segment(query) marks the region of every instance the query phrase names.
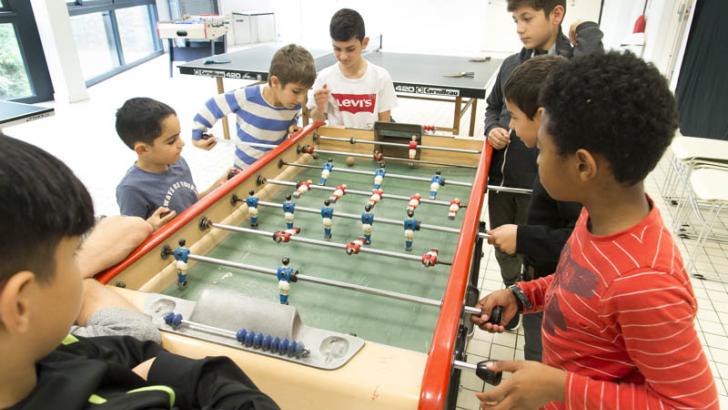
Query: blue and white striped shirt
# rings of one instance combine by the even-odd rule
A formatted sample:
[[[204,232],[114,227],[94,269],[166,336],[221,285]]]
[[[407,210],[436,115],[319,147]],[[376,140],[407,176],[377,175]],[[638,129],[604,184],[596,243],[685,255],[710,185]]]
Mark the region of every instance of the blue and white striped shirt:
[[[285,140],[290,125],[295,124],[297,115],[301,108],[299,104],[292,108],[276,107],[265,101],[262,95],[264,84],[241,88],[218,95],[208,100],[202,110],[195,115],[192,136],[192,140],[199,140],[206,131],[227,114],[235,113],[237,126],[236,153],[235,165],[243,170],[271,149],[252,147],[247,143],[257,143],[278,145]]]

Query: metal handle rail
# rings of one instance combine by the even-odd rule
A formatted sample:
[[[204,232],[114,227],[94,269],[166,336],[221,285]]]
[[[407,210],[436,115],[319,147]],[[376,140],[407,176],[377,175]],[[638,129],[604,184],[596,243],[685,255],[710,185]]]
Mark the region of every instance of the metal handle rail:
[[[456,234],[461,232],[459,229],[435,225],[425,224],[424,223],[420,224],[420,229],[425,229]],[[375,222],[385,224],[402,226],[403,222],[391,219],[379,217],[375,217]],[[346,213],[336,211],[334,216],[348,219],[357,220],[361,219],[359,215]],[[308,213],[317,214],[321,213],[319,209],[304,207],[296,205],[296,211],[300,211]],[[264,206],[281,208],[282,204],[265,201],[259,201],[258,204]],[[478,233],[478,236],[488,239],[489,235],[485,233]]]
[[[389,142],[367,140],[352,138],[343,138],[323,136],[316,137],[321,140],[327,140],[341,142],[348,142],[352,144],[360,143],[364,144],[388,146],[396,147],[409,148],[408,144],[395,143]],[[469,149],[455,148],[432,146],[418,145],[416,149],[424,150],[423,149],[442,151],[475,154],[480,154],[481,150],[473,150]]]
[[[263,183],[267,182],[278,185],[297,187],[297,183],[292,181],[279,180],[275,179],[266,179]],[[421,197],[420,202],[450,207],[450,203],[446,201],[426,199]],[[385,194],[381,197],[384,198],[407,201],[411,200],[408,197],[394,194]],[[350,189],[346,189],[346,193],[368,197],[373,194],[370,192],[362,191]],[[326,186],[314,185],[313,184],[308,188],[329,191],[334,191],[335,188]],[[467,205],[463,203],[459,206],[464,209]]]
[[[421,262],[421,257],[417,256],[384,250],[360,247],[359,253],[367,253],[406,260]],[[227,225],[209,222],[207,226],[235,232],[248,233],[264,236],[273,237],[274,232]],[[292,235],[289,240],[293,241],[332,248],[346,249],[346,244],[340,243],[330,242]],[[439,264],[447,265],[451,265],[451,261],[438,261]]]

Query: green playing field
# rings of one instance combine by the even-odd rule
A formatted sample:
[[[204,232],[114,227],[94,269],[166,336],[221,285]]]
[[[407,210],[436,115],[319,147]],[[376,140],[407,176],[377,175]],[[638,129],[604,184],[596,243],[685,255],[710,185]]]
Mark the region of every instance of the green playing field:
[[[252,234],[234,232],[206,256],[276,269],[285,255],[291,259],[291,266],[304,274],[439,300],[442,296],[448,279],[449,265],[426,268],[419,262],[362,253],[349,256],[343,250],[293,242],[277,244],[270,238]],[[352,333],[368,340],[422,352],[428,351],[439,308],[301,281],[291,285],[289,303],[297,308],[303,322],[307,325],[345,333]],[[431,248],[439,248],[439,261],[452,261],[459,234],[423,229],[415,233],[413,252],[404,252],[404,226],[378,223],[376,217],[404,220],[407,202],[386,197],[388,193],[409,196],[417,192],[428,198],[430,182],[397,179],[387,176],[383,181],[384,198],[374,209],[375,216],[371,248],[407,253],[419,257]],[[181,291],[174,285],[165,290],[165,294],[193,300],[207,287],[214,286],[233,289],[242,294],[272,301],[278,301],[277,280],[273,276],[204,263],[195,263],[189,270],[189,286]],[[347,243],[362,234],[360,221],[336,217],[336,211],[360,215],[369,197],[347,194],[334,205],[333,232],[332,243]],[[353,167],[345,167],[343,157],[334,157],[336,166],[327,183],[331,187],[344,183],[351,189],[370,192],[372,188],[374,162],[361,160]],[[431,177],[437,169],[447,179],[471,183],[476,170],[456,167],[427,167],[411,168],[404,164],[388,162],[386,172]],[[466,210],[462,208],[454,222],[447,218],[448,206],[423,203],[416,209],[415,218],[425,224],[459,228]],[[324,239],[321,215],[296,211],[294,225],[301,228],[300,237]],[[259,206],[259,230],[270,231],[285,230],[282,207]],[[311,190],[295,201],[298,206],[320,209],[330,191]],[[437,199],[449,202],[454,196],[467,203],[470,187],[447,185],[440,188]],[[319,181],[320,169],[301,169],[298,180],[312,179],[315,185]],[[286,194],[295,191],[292,186],[276,197],[265,200],[281,204]],[[371,171],[371,175],[344,174],[340,169],[353,169]],[[320,158],[310,163],[320,167],[327,158]],[[250,226],[246,220],[241,226]]]

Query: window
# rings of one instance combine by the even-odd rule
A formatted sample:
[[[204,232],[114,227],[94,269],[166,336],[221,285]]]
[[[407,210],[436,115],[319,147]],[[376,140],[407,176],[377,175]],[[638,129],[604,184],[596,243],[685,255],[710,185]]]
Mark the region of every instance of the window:
[[[72,27],[80,58],[83,72],[87,85],[92,85],[163,53],[161,44],[156,35],[156,8],[154,0],[68,0],[67,4],[71,18]]]
[[[22,57],[16,35],[14,24],[6,23],[0,25],[0,67],[0,100],[9,100],[31,97],[33,94],[25,63]]]

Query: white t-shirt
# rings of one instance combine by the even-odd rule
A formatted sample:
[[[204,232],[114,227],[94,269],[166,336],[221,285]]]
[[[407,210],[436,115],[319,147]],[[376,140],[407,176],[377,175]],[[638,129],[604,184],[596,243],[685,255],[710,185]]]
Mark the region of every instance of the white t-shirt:
[[[314,91],[321,89],[325,83],[330,91],[330,96],[326,111],[328,116],[327,120],[330,125],[337,125],[349,128],[371,129],[378,118],[379,113],[392,110],[397,104],[397,99],[391,77],[385,69],[367,61],[367,70],[361,78],[355,79],[346,78],[341,71],[338,63],[324,69],[319,73],[309,94],[308,105],[309,109],[315,109]]]

